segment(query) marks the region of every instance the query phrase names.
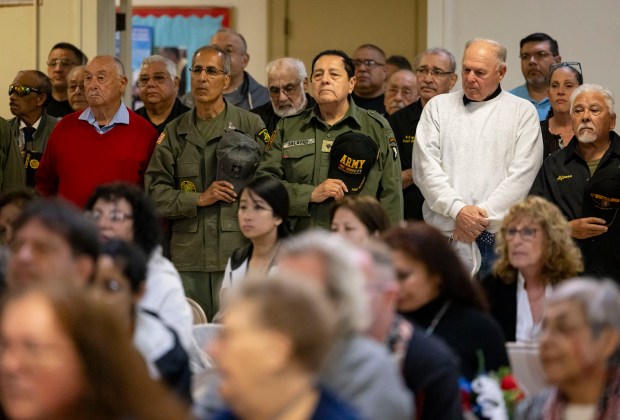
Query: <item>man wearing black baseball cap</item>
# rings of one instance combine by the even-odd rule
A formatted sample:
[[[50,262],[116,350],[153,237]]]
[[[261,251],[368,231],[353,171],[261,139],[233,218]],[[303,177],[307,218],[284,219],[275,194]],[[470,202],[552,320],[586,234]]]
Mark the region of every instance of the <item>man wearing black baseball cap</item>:
[[[290,215],[296,232],[313,227],[329,228],[329,209],[332,202],[348,193],[356,193],[375,196],[381,201],[393,223],[403,219],[400,162],[396,143],[391,128],[385,119],[378,113],[360,108],[350,99],[355,83],[355,67],[353,61],[343,51],[329,50],[320,53],[313,59],[311,77],[311,91],[317,105],[294,116],[284,118],[279,122],[260,164],[257,174],[273,176],[284,181],[291,199]],[[364,134],[359,145],[368,144],[369,139],[377,148],[370,154],[377,156],[374,162],[363,157],[355,157],[353,153],[359,153],[358,148],[344,152],[339,142],[359,141],[347,136],[336,140],[345,133]]]

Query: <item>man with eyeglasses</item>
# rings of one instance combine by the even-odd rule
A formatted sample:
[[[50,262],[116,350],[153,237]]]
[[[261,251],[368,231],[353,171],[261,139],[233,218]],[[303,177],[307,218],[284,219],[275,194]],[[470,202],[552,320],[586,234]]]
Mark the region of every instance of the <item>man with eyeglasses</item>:
[[[211,320],[219,308],[219,295],[225,267],[232,252],[245,244],[246,240],[241,234],[237,218],[238,194],[231,183],[217,178],[217,151],[219,142],[226,130],[237,130],[257,141],[262,149],[269,141],[269,135],[260,117],[233,105],[224,98],[224,92],[231,80],[231,59],[225,51],[214,45],[202,46],[194,52],[190,71],[191,91],[195,105],[191,110],[168,124],[159,138],[145,177],[146,187],[161,217],[172,219],[171,258],[182,278],[186,295],[199,303]]]
[[[67,77],[68,86],[67,90],[69,103],[72,109],[76,112],[82,112],[88,107],[88,103],[86,99],[84,80],[84,76],[85,66],[77,66],[70,71]]]
[[[47,73],[51,80],[52,84],[52,91],[47,109],[48,114],[54,117],[62,117],[74,112],[69,103],[67,89],[67,77],[70,71],[76,66],[85,65],[88,59],[82,51],[72,44],[63,42],[54,45],[49,53],[47,63]]]
[[[127,84],[123,63],[114,56],[95,56],[85,67],[84,80],[87,101],[90,106],[80,113],[76,112],[63,117],[52,132],[36,175],[36,188],[43,196],[53,196],[60,195],[81,208],[98,185],[115,181],[125,181],[132,184],[143,186],[144,174],[157,139],[157,132],[148,122],[126,107],[122,102],[122,96]]]
[[[418,100],[417,83],[415,75],[411,70],[402,69],[395,72],[389,78],[387,82],[384,99],[385,115],[388,116]]]
[[[575,238],[583,254],[586,273],[599,277],[610,277],[620,283],[620,254],[618,244],[620,240],[620,218],[618,214],[620,207],[620,138],[614,130],[616,126],[615,98],[611,91],[599,85],[591,84],[583,84],[573,91],[570,100],[570,111],[573,130],[575,135],[566,147],[546,158],[530,190],[530,194],[542,196],[557,205],[569,222],[571,229],[571,236]]]
[[[52,86],[49,78],[43,73],[37,70],[19,71],[9,88],[9,105],[11,113],[16,117],[9,121],[11,129],[11,137],[21,152],[26,178],[26,186],[34,188],[35,184],[35,174],[51,133],[59,120],[47,114],[46,109],[49,100],[52,96]]]
[[[385,115],[384,96],[385,83],[387,78],[386,59],[384,51],[376,45],[370,44],[364,44],[357,48],[352,58],[355,66],[355,76],[356,80],[353,92],[352,97],[356,105],[362,108],[375,111],[382,115]]]
[[[551,107],[548,97],[549,75],[550,65],[561,62],[561,58],[557,41],[544,33],[533,33],[524,38],[520,42],[520,52],[519,56],[521,64],[521,69],[526,83],[515,88],[509,92],[515,95],[528,100],[535,106],[538,112],[540,121],[545,120]]]
[[[525,197],[542,163],[542,143],[540,126],[535,108],[530,102],[501,90],[500,83],[506,72],[506,47],[496,41],[488,39],[474,39],[466,43],[462,63],[462,91],[438,95],[426,103],[418,124],[413,150],[413,177],[425,199],[422,210],[425,222],[439,229],[450,241],[473,277],[477,272],[481,279],[489,274],[495,259],[494,242],[502,220],[511,205]],[[424,86],[419,91],[424,96]]]
[[[315,228],[330,229],[329,210],[334,199],[339,199],[350,193],[356,193],[373,196],[380,200],[392,223],[402,220],[402,194],[398,151],[391,128],[385,119],[376,112],[363,109],[349,98],[356,82],[353,60],[341,50],[327,50],[318,54],[312,62],[311,91],[317,105],[293,116],[280,120],[258,168],[257,175],[269,175],[283,181],[291,199],[290,212],[294,232]],[[349,189],[343,180],[335,175],[329,176],[332,145],[342,134],[363,134],[376,143],[378,149],[368,153],[379,155],[372,164],[361,188],[355,192]],[[361,172],[363,165],[368,163],[366,159],[353,158],[344,154],[341,167],[349,173]]]
[[[189,110],[189,108],[182,104],[177,97],[177,93],[179,88],[179,79],[177,76],[177,66],[173,61],[160,55],[154,55],[145,58],[142,62],[138,79],[139,94],[144,106],[136,110],[137,114],[144,118],[153,125],[159,136],[161,134],[168,123]]]
[[[422,209],[424,198],[414,182],[412,168],[412,154],[416,130],[424,107],[429,100],[437,95],[449,92],[454,86],[458,78],[456,72],[456,61],[451,52],[441,48],[430,48],[416,56],[414,64],[419,99],[388,117],[389,122],[394,131],[400,154],[402,173],[401,173],[404,202],[404,219],[423,220]]]
[[[269,133],[273,133],[279,120],[284,117],[297,114],[303,110],[314,106],[314,99],[306,92],[308,85],[308,79],[306,69],[304,63],[300,60],[295,58],[283,57],[268,63],[267,67],[268,87],[270,98],[270,102],[259,107],[252,109],[251,112],[258,114],[264,122]]]

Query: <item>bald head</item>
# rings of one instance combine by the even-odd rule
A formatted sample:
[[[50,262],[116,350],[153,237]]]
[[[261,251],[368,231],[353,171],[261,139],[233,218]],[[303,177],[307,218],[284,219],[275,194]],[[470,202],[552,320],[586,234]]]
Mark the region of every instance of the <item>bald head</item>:
[[[466,97],[473,101],[484,101],[496,91],[506,72],[506,48],[501,44],[493,40],[485,39],[475,39],[470,41],[466,44],[462,64],[462,80],[463,90]]]

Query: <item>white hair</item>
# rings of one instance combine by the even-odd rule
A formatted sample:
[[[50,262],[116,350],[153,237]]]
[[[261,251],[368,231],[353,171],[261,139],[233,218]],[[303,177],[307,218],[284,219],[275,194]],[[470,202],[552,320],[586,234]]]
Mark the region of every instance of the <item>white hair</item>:
[[[324,258],[326,277],[326,293],[331,302],[338,310],[338,323],[342,333],[352,331],[361,332],[365,330],[368,325],[369,317],[365,287],[364,274],[356,263],[360,257],[357,250],[343,238],[329,232],[316,230],[305,232],[283,242],[278,252],[279,257],[306,255],[315,253]]]
[[[279,58],[268,63],[266,67],[266,70],[268,77],[277,71],[283,68],[290,67],[294,68],[300,80],[300,84],[307,77],[307,73],[306,68],[302,60],[296,58],[288,57],[282,57],[284,58]]]
[[[612,117],[616,116],[614,108],[615,102],[613,93],[609,90],[597,84],[583,84],[574,90],[570,97],[570,113],[573,114],[573,108],[575,100],[579,94],[584,93],[599,93],[603,96],[609,112]]]
[[[175,63],[171,60],[163,56],[159,55],[153,55],[148,57],[147,57],[142,61],[140,71],[141,71],[143,66],[158,63],[164,63],[167,71],[171,77],[173,79],[177,77],[177,68]]]

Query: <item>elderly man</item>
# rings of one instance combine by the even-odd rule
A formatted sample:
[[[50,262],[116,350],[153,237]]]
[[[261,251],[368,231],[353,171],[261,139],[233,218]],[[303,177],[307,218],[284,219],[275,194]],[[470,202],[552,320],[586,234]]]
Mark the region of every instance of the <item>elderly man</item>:
[[[179,81],[176,64],[171,60],[159,55],[154,55],[143,59],[141,66],[138,81],[139,93],[144,106],[136,110],[136,113],[150,122],[157,131],[158,135],[162,133],[166,125],[174,119],[190,109],[183,104],[177,98],[177,94],[179,87]]]
[[[430,48],[416,56],[414,63],[419,97],[417,101],[390,115],[388,121],[393,129],[400,153],[402,173],[402,183],[404,202],[404,219],[423,220],[422,209],[424,198],[419,189],[414,183],[412,167],[412,160],[413,146],[416,130],[424,107],[429,100],[439,94],[448,93],[454,86],[458,78],[456,72],[456,61],[451,52],[441,48]]]
[[[306,69],[304,64],[300,59],[285,57],[270,62],[267,66],[268,88],[271,101],[250,111],[259,115],[265,124],[269,133],[273,132],[281,118],[284,117],[297,114],[303,110],[314,106],[314,99],[306,93],[308,86],[308,79]]]
[[[389,77],[386,87],[384,98],[385,114],[390,115],[416,101],[419,97],[417,90],[417,83],[415,74],[412,71],[403,69],[404,70],[399,70]]]
[[[67,82],[68,100],[71,107],[74,111],[79,112],[83,111],[88,107],[88,103],[86,97],[84,83],[84,76],[85,66],[77,66],[70,71],[67,77]]]
[[[620,238],[620,219],[617,215],[620,204],[620,138],[614,130],[616,123],[616,114],[614,108],[614,96],[610,91],[598,85],[584,84],[576,89],[571,96],[571,111],[572,125],[575,136],[566,148],[547,157],[529,193],[544,197],[558,206],[569,221],[572,236],[576,239],[582,251],[586,272],[593,275],[610,277],[620,282],[620,254],[617,249]]]
[[[352,97],[355,102],[359,107],[370,110],[374,110],[382,115],[385,114],[384,99],[384,95],[385,83],[387,78],[386,61],[386,57],[384,51],[376,45],[370,44],[364,44],[357,48],[353,56],[353,61],[355,68],[355,75],[356,81]]]
[[[541,121],[546,119],[551,107],[548,97],[549,77],[549,69],[552,64],[561,62],[558,45],[557,41],[544,33],[533,33],[524,38],[520,42],[520,52],[519,56],[521,63],[521,69],[526,83],[515,88],[509,92],[515,95],[528,100],[536,107]]]
[[[75,46],[69,43],[61,42],[53,46],[48,56],[47,66],[47,72],[52,82],[52,93],[49,99],[48,110],[48,114],[54,117],[61,117],[74,112],[68,100],[67,83],[67,76],[73,67],[77,66],[86,65],[87,59],[83,52]]]
[[[96,56],[85,67],[85,83],[86,95],[89,106],[85,111],[68,115],[62,119],[51,134],[46,151],[36,175],[36,189],[45,196],[61,195],[81,208],[98,185],[115,181],[124,181],[142,186],[145,172],[157,138],[157,133],[149,123],[129,109],[120,101],[127,82],[122,63],[113,56]]]
[[[261,149],[269,142],[269,136],[261,119],[256,115],[236,107],[225,100],[223,94],[230,82],[231,61],[229,55],[217,46],[202,46],[192,55],[191,84],[195,107],[168,125],[159,139],[146,175],[147,189],[159,212],[164,217],[174,219],[172,228],[171,251],[172,260],[182,277],[186,294],[201,304],[210,320],[219,308],[219,293],[225,267],[231,252],[245,243],[237,222],[238,194],[231,183],[218,177],[216,171],[218,164],[216,153],[221,139],[226,130],[236,130],[259,142]]]
[[[85,219],[83,215],[75,208],[62,200],[35,200],[29,204],[13,224],[14,233],[9,244],[11,251],[7,268],[7,281],[9,288],[19,288],[45,281],[51,281],[63,283],[71,282],[80,287],[86,286],[95,274],[96,261],[99,253],[99,237],[95,226]]]
[[[329,211],[332,201],[354,192],[352,184],[357,185],[357,193],[378,197],[393,223],[402,219],[402,193],[400,177],[400,165],[397,148],[391,129],[385,119],[375,112],[359,108],[349,97],[356,82],[353,62],[344,52],[337,50],[325,50],[313,59],[311,88],[317,105],[296,116],[283,119],[278,123],[274,138],[269,144],[257,173],[270,175],[283,180],[291,198],[290,214],[294,220],[294,230],[299,231],[313,227],[329,228]],[[349,155],[332,153],[332,144],[339,142],[347,148],[346,134],[353,134],[367,141],[355,144],[372,144],[376,150],[364,153],[364,159],[353,157],[361,151],[352,142]],[[360,181],[345,183],[338,170],[330,172],[330,160],[340,160],[338,168],[360,176]],[[361,170],[367,171],[367,175],[362,178]],[[365,158],[377,159],[373,163]]]
[[[525,197],[542,162],[542,142],[539,121],[534,107],[529,102],[503,91],[499,85],[506,72],[506,48],[495,40],[473,39],[466,44],[462,64],[462,91],[436,96],[428,102],[424,108],[417,128],[413,154],[413,176],[425,199],[423,207],[424,220],[442,231],[452,242],[461,258],[473,276],[480,270],[481,277],[489,273],[494,256],[494,237],[505,214],[513,203]]]
[[[24,160],[24,167],[26,171],[26,186],[35,187],[35,175],[50,135],[58,120],[48,115],[45,110],[52,93],[52,86],[48,77],[38,70],[19,71],[9,88],[9,105],[11,113],[16,117],[9,121],[11,128],[11,136],[14,142],[18,145]]]

